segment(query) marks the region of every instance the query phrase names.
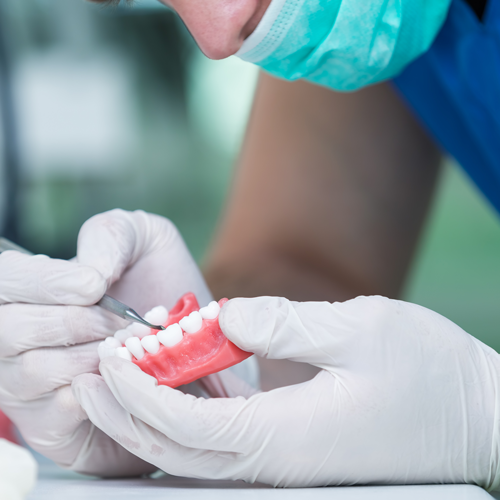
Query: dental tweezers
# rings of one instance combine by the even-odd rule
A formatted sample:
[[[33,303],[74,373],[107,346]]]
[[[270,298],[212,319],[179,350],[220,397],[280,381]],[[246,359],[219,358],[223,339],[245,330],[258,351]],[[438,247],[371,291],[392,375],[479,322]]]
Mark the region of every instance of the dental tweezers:
[[[107,295],[104,295],[96,305],[97,305],[114,314],[124,319],[145,325],[150,328],[157,330],[165,330],[165,327],[158,325],[153,325],[144,319],[134,310],[130,307]],[[0,237],[0,253],[8,250],[12,250],[31,255],[35,255],[29,251],[5,238]]]

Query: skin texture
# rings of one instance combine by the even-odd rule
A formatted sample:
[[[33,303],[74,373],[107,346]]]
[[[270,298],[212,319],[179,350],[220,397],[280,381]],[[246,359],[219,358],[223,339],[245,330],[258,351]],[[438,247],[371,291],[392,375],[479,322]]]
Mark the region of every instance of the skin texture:
[[[341,301],[360,295],[378,294],[393,298],[400,295],[432,197],[440,166],[440,153],[389,84],[380,84],[354,93],[342,94],[302,81],[287,82],[262,74],[239,164],[225,212],[205,266],[205,276],[215,297],[277,295],[300,301],[320,300]],[[308,380],[318,371],[314,368],[285,361],[261,360],[263,390]]]

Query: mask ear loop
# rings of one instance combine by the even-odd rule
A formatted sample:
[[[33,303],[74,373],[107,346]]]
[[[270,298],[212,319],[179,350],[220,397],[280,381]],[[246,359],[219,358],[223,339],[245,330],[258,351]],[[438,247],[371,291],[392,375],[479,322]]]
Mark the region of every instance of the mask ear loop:
[[[234,54],[238,57],[241,57],[252,50],[260,44],[268,34],[279,15],[287,0],[271,0],[271,2],[256,28],[245,40],[239,50]]]

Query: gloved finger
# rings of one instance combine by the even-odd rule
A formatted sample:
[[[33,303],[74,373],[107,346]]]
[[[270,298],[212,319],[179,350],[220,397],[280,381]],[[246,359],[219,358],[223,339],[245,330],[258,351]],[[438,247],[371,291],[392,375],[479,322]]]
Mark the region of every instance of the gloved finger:
[[[0,307],[0,358],[17,355],[23,352],[40,347],[48,347],[67,346],[89,342],[106,338],[127,325],[126,321],[97,306],[88,307],[74,306],[50,306],[19,304],[6,304]]]
[[[41,348],[28,351],[14,357],[0,359],[0,380],[2,381],[0,389],[0,402],[6,395],[16,400],[25,402],[39,398],[62,386],[70,384],[77,375],[90,372],[97,373],[99,362],[97,351],[98,341],[69,347]]]
[[[128,412],[116,399],[102,378],[95,375],[88,374],[77,377],[72,384],[74,395],[86,412],[93,424],[107,434],[119,444],[140,458],[155,465],[170,474],[187,477],[205,477],[201,470],[210,461],[214,472],[213,478],[217,478],[217,473],[223,478],[227,463],[237,459],[236,454],[227,454],[221,455],[214,451],[191,448],[186,447],[170,439],[159,431]]]
[[[367,346],[371,332],[383,333],[383,325],[389,303],[396,302],[382,297],[361,297],[341,303],[315,302],[292,302],[284,298],[274,297],[247,298],[232,299],[224,305],[219,316],[219,323],[224,334],[241,349],[254,353],[261,357],[272,359],[285,359],[312,364],[325,369],[344,364],[346,354],[351,357]]]
[[[43,255],[30,256],[14,251],[7,251],[0,254],[0,304],[19,302],[25,303],[75,305],[85,306],[94,304],[105,294],[106,284],[102,276],[96,270],[84,265],[56,259],[52,259]]]
[[[108,386],[119,403],[130,413],[176,442],[187,447],[229,452],[244,453],[248,451],[248,440],[244,438],[249,418],[253,412],[253,405],[249,402],[259,397],[259,394],[248,400],[242,397],[218,399],[205,399],[182,393],[166,386],[158,386],[156,379],[144,373],[134,364],[119,358],[107,358],[100,363],[99,369]]]

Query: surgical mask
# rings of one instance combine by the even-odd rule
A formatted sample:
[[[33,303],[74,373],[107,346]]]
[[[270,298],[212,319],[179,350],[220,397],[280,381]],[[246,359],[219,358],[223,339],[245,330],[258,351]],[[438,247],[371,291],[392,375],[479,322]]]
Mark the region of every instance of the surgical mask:
[[[242,59],[256,64],[275,76],[290,80],[304,78],[315,83],[338,90],[349,91],[393,77],[403,70],[408,64],[429,48],[445,20],[451,0],[272,0],[258,27],[245,41],[236,55]]]

